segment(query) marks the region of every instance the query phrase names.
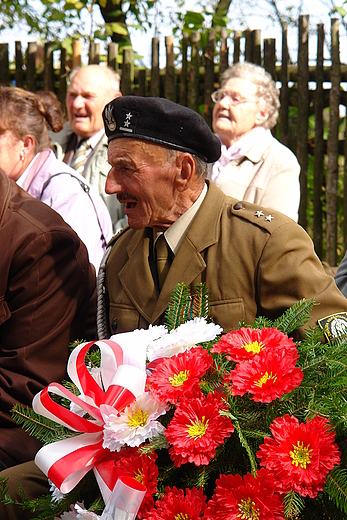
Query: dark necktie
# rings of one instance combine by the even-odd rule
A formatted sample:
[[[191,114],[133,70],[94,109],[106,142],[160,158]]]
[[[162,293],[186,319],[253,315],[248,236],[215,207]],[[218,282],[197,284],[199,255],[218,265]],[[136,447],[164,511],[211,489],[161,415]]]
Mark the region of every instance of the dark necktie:
[[[161,234],[156,241],[155,246],[156,260],[158,279],[159,287],[159,291],[162,287],[170,266],[169,252],[169,248],[164,236],[164,234]]]

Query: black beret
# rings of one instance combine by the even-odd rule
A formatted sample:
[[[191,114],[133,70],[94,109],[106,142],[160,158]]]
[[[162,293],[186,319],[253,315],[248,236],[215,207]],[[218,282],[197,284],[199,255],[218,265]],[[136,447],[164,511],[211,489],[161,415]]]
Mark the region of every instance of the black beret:
[[[194,154],[210,163],[217,161],[221,153],[221,144],[219,138],[213,134],[208,125],[200,115],[190,109],[163,98],[131,96],[122,96],[116,98],[105,106],[103,113],[106,134],[109,141],[116,138],[129,137],[148,141]]]

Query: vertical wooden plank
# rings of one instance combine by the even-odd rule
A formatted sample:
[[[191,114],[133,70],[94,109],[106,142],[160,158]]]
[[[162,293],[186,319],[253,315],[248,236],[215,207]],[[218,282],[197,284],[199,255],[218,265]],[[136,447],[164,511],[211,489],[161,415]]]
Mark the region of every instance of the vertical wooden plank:
[[[187,32],[184,32],[181,44],[182,63],[181,68],[181,72],[179,80],[179,103],[184,106],[187,106],[187,91],[188,69],[188,57],[187,55],[188,51],[188,47],[189,37]]]
[[[44,46],[44,90],[54,91],[54,77],[53,58],[54,42],[46,42]]]
[[[67,82],[66,59],[66,49],[62,47],[61,46],[60,53],[60,66],[59,83],[58,98],[61,104],[62,111],[66,115],[66,104]]]
[[[158,97],[160,93],[160,82],[159,59],[159,37],[156,36],[152,38],[152,57],[151,80],[151,96]]]
[[[118,72],[118,65],[117,61],[118,55],[118,43],[113,42],[109,42],[107,48],[107,61],[108,67],[109,67]]]
[[[248,29],[246,29],[245,32],[245,61],[250,62],[252,62],[253,56],[253,46],[252,35],[252,31]]]
[[[257,29],[258,30],[253,30],[251,34],[252,44],[252,53],[253,51],[252,58],[252,62],[260,66],[262,62],[261,57],[261,31]]]
[[[267,72],[269,72],[272,77],[275,82],[276,80],[276,52],[275,48],[276,40],[273,38],[269,38],[264,40],[264,67]]]
[[[81,66],[82,46],[82,42],[79,40],[74,40],[72,44],[73,53],[72,60],[72,67],[73,69]]]
[[[37,44],[34,42],[29,42],[27,50],[27,72],[26,81],[28,90],[35,92],[36,90],[36,64]]]
[[[138,74],[138,95],[144,97],[146,96],[146,69],[139,69]]]
[[[134,68],[133,49],[130,47],[124,47],[123,50],[123,61],[121,81],[121,92],[125,95],[132,95],[132,87],[134,76]]]
[[[100,61],[100,43],[96,42],[90,42],[89,53],[89,64],[95,64],[99,65]]]
[[[22,88],[23,86],[23,57],[22,53],[21,42],[16,40],[15,45],[15,62],[16,66],[15,73],[15,83],[17,87]]]
[[[337,262],[337,191],[338,169],[338,137],[339,115],[340,91],[340,72],[339,49],[339,20],[336,18],[331,18],[331,87],[329,99],[330,111],[330,116],[329,133],[327,146],[328,154],[326,197],[326,241],[327,245],[326,252],[326,260],[332,266],[336,266]]]
[[[3,84],[1,85],[9,86],[10,82],[9,61],[9,48],[8,43],[0,43],[0,85]]]
[[[298,61],[298,81],[297,85],[298,103],[297,126],[296,154],[301,167],[300,178],[301,197],[299,211],[299,224],[306,229],[307,219],[306,215],[307,203],[307,173],[308,161],[307,148],[308,126],[309,105],[308,88],[308,51],[309,29],[309,15],[301,15],[299,18],[299,38]]]
[[[233,60],[233,64],[235,64],[239,62],[240,60],[241,46],[241,42],[242,32],[238,30],[235,30],[234,33],[234,47]]]
[[[200,46],[200,33],[197,31],[192,31],[191,36],[191,58],[188,77],[189,78],[188,85],[188,107],[198,112],[199,100],[199,74],[200,58],[199,54]]]
[[[170,35],[165,37],[166,55],[166,64],[165,87],[165,98],[170,100],[176,102],[176,81],[174,63],[174,36]]]
[[[219,74],[219,78],[224,71],[228,69],[229,63],[229,51],[227,37],[227,33],[226,29],[223,28],[221,31],[220,42],[220,63]]]
[[[314,176],[313,199],[314,216],[313,231],[313,239],[316,253],[322,260],[323,250],[322,205],[321,199],[324,174],[323,166],[324,162],[323,122],[324,94],[323,90],[324,72],[323,68],[324,60],[324,24],[317,25],[317,32],[318,36],[317,43],[316,82],[316,88],[314,96],[315,112],[315,132],[314,155]]]
[[[288,64],[289,58],[287,38],[287,25],[285,24],[282,30],[282,58],[280,78],[281,82],[281,87],[280,98],[281,104],[279,114],[280,114],[279,129],[279,136],[280,140],[284,145],[289,146],[289,140],[288,131],[289,127],[288,123],[289,115],[289,98],[288,75]]]
[[[211,99],[211,94],[214,89],[214,61],[216,42],[216,34],[214,30],[209,30],[207,36],[207,45],[204,51],[205,65],[204,90],[204,113],[203,115],[205,120],[210,127],[212,127],[212,115],[213,103]]]

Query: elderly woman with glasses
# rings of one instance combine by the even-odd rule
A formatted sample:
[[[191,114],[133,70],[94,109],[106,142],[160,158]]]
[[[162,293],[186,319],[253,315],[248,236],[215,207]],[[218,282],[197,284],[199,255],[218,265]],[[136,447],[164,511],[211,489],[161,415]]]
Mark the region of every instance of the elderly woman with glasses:
[[[286,147],[273,137],[270,130],[274,127],[277,121],[279,105],[279,92],[270,75],[262,67],[246,62],[235,64],[222,74],[220,89],[212,93],[211,97],[215,104],[213,112],[213,130],[220,138],[222,145],[222,153],[220,158],[214,165],[209,177],[227,195],[279,211],[297,221],[300,198],[300,185],[299,181],[300,167],[295,155]]]

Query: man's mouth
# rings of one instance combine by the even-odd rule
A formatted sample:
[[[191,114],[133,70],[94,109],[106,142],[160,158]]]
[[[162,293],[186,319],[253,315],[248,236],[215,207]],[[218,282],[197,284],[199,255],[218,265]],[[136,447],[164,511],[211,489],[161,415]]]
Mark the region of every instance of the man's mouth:
[[[125,210],[130,210],[136,206],[137,205],[137,201],[136,198],[130,195],[122,194],[124,195],[118,195],[117,197],[119,202],[123,204],[125,204]]]

